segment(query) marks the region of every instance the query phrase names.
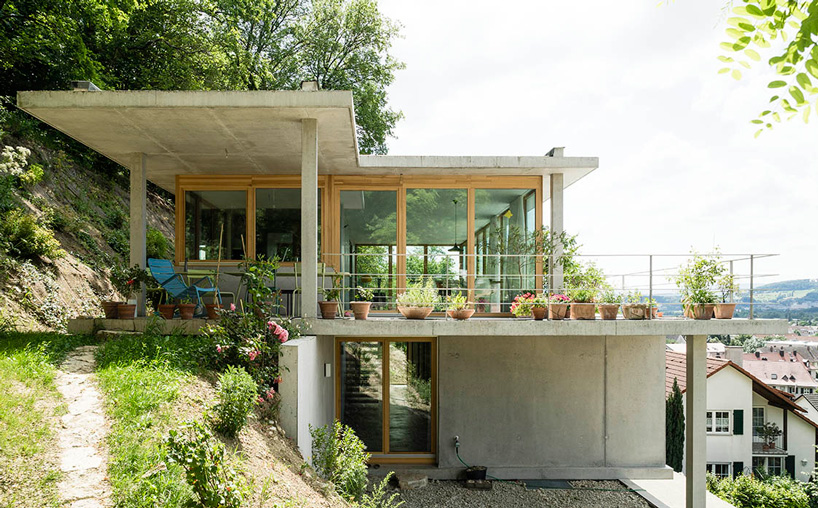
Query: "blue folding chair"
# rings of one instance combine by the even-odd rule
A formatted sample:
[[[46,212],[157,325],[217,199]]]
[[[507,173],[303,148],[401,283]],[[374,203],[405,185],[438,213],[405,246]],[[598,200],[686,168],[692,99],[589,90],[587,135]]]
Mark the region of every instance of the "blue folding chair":
[[[173,298],[181,299],[186,298],[195,299],[199,307],[203,305],[201,297],[204,294],[214,293],[220,305],[222,303],[221,294],[218,288],[214,286],[210,277],[203,277],[196,280],[190,285],[186,284],[181,274],[177,274],[170,260],[149,258],[147,261],[152,276],[163,289]],[[210,287],[201,287],[196,285],[206,280],[210,285]]]

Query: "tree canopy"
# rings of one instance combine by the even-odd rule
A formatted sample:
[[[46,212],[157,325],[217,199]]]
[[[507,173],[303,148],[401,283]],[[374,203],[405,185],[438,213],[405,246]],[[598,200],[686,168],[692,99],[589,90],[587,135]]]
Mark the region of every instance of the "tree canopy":
[[[399,35],[399,25],[380,13],[375,0],[132,0],[113,2],[102,0],[0,0],[0,70],[5,78],[0,83],[0,96],[14,96],[18,90],[67,89],[71,80],[90,80],[104,89],[231,90],[297,89],[303,80],[316,80],[322,89],[353,90],[360,150],[364,153],[387,153],[386,141],[402,114],[388,107],[386,90],[403,64],[388,54],[393,42]]]
[[[768,83],[768,88],[776,90],[768,102],[772,105],[763,110],[752,122],[760,126],[756,137],[765,129],[772,129],[775,122],[780,122],[782,113],[790,119],[800,114],[804,122],[808,122],[814,105],[815,115],[818,115],[818,101],[813,105],[811,101],[818,97],[818,53],[818,0],[744,0],[730,10],[734,15],[727,19],[728,27],[725,34],[732,40],[720,44],[727,54],[718,56],[727,66],[718,71],[741,80],[742,68],[751,69],[751,62],[761,62],[763,54],[772,54],[766,62],[780,77]]]

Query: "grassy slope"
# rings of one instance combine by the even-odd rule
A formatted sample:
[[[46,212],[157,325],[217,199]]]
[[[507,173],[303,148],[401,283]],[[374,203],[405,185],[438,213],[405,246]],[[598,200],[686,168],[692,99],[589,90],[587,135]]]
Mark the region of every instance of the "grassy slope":
[[[88,337],[75,337],[50,333],[31,334],[1,333],[0,338],[0,393],[0,507],[58,507],[57,486],[60,476],[55,452],[57,445],[52,425],[56,419],[64,410],[54,382],[56,365],[70,349],[89,341]]]

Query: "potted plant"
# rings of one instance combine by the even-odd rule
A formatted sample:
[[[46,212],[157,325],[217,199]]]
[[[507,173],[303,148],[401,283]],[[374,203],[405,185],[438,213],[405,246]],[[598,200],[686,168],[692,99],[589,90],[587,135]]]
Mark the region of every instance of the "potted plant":
[[[459,320],[467,320],[475,313],[474,309],[470,308],[471,304],[467,301],[467,297],[463,296],[461,292],[459,292],[455,295],[447,297],[448,315],[454,319]]]
[[[577,289],[570,290],[571,304],[571,318],[581,320],[591,320],[595,319],[595,305],[594,301],[597,292],[596,288],[586,287]]]
[[[106,300],[102,300],[101,304],[103,308],[105,319],[116,319],[118,316],[118,306],[127,302],[122,301],[114,299],[114,292],[110,292]]]
[[[322,293],[324,297],[324,301],[319,302],[320,309],[323,319],[335,319],[339,306],[340,292],[340,288],[335,286],[336,279],[332,288],[326,289],[322,289]]]
[[[214,320],[219,319],[221,310],[224,306],[221,304],[216,302],[214,296],[214,303],[205,304],[207,315],[207,320]]]
[[[192,297],[188,296],[183,296],[185,297],[180,298],[178,306],[181,319],[186,320],[194,319],[193,318],[196,306]]]
[[[405,292],[398,294],[396,301],[398,309],[405,318],[410,319],[425,319],[433,311],[435,304],[439,303],[438,289],[432,279],[420,280],[409,286]]]
[[[658,303],[655,299],[651,298],[647,298],[645,300],[649,310],[651,319],[654,319],[658,317]]]
[[[528,317],[532,316],[533,301],[535,297],[535,295],[529,292],[517,295],[516,295],[512,301],[510,309],[511,313],[516,317]]]
[[[704,256],[693,252],[693,257],[685,264],[680,266],[678,275],[674,278],[677,285],[681,290],[682,302],[686,309],[685,315],[697,319],[711,319],[715,307],[716,297],[714,290],[716,282],[723,274],[724,268],[720,261],[720,257],[717,250],[715,254]]]
[[[136,295],[141,291],[142,285],[148,281],[149,277],[146,271],[135,264],[133,267],[121,270],[117,269],[114,278],[115,284],[118,290],[126,299],[126,303],[119,303],[117,307],[117,317],[120,319],[134,319],[136,316]]]
[[[734,275],[726,271],[717,281],[717,288],[721,296],[721,302],[715,304],[714,314],[716,319],[732,319],[737,304],[733,302],[728,302],[728,299],[733,300],[734,297],[738,295],[739,291],[738,285],[735,281]]]
[[[782,435],[782,431],[774,422],[765,422],[759,429],[759,433],[763,439],[763,443],[762,448],[765,450],[770,450],[776,448],[776,444],[775,440]]]
[[[609,287],[602,291],[598,299],[598,308],[601,319],[606,320],[615,320],[619,311],[619,308],[622,301],[622,296],[616,293],[613,289]]]
[[[358,286],[353,297],[354,301],[350,302],[350,306],[354,314],[355,320],[366,320],[368,316],[374,295],[373,291],[371,289]]]
[[[160,303],[157,307],[158,312],[164,319],[169,320],[173,319],[176,307],[175,303]],[[164,292],[163,296],[169,298],[168,294]]]
[[[642,320],[647,318],[648,314],[648,304],[644,302],[641,292],[637,291],[631,291],[625,298],[624,302],[621,304],[623,317],[630,320]]]
[[[571,301],[569,297],[563,294],[554,294],[549,297],[548,312],[551,320],[562,320],[567,318]]]
[[[547,297],[543,294],[537,294],[531,301],[531,310],[534,320],[543,320],[547,317],[548,313],[548,301]]]

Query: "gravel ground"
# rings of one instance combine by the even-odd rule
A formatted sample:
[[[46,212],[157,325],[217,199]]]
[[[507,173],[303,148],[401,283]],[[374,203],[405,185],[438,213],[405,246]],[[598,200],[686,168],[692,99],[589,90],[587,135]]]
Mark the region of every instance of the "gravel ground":
[[[650,506],[644,499],[632,492],[614,492],[602,490],[576,490],[580,488],[593,489],[628,489],[625,485],[617,481],[570,481],[575,490],[536,489],[527,491],[524,486],[494,481],[492,491],[468,490],[459,481],[430,481],[428,487],[400,492],[400,498],[404,503],[403,508],[466,508],[489,507],[517,508],[540,507],[580,507],[584,508],[601,507],[627,507],[649,508]]]

